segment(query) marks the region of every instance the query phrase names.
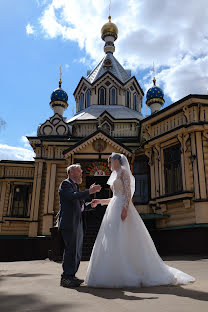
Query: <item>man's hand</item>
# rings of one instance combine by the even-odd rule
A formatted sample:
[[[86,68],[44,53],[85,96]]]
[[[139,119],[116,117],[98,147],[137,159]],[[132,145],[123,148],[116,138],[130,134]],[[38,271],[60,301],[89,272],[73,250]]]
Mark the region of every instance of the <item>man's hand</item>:
[[[96,185],[95,183],[91,185],[89,189],[89,194],[93,194],[97,192],[100,192],[101,188],[101,186],[100,185]]]
[[[122,211],[121,216],[122,221],[124,221],[126,219],[127,215],[128,207],[124,207]]]

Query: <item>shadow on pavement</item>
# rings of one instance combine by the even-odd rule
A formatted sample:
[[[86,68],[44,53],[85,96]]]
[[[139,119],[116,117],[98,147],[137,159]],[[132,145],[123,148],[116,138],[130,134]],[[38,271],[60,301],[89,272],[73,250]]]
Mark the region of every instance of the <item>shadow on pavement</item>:
[[[43,273],[39,274],[34,273],[36,274],[28,274],[20,273],[16,273],[14,274],[3,275],[1,276],[8,277],[34,277],[41,276],[52,275],[50,274],[41,274]]]
[[[21,277],[25,278],[26,276],[26,278],[29,277],[37,277],[49,275],[51,274],[30,274],[20,273],[8,274],[1,272],[0,271],[1,276],[0,274],[0,281],[1,281],[6,278],[11,277],[18,277],[22,278]]]
[[[204,255],[200,254],[202,255],[198,254],[200,255],[183,255],[167,256],[161,256],[161,258],[165,261],[193,261],[204,260],[208,260],[208,255]]]
[[[95,296],[107,299],[113,299],[134,300],[157,299],[159,298],[157,297],[138,297],[133,295],[135,294],[144,294],[159,295],[163,294],[189,298],[196,300],[203,301],[208,301],[208,292],[199,291],[192,289],[188,289],[184,288],[181,286],[159,286],[155,287],[133,288],[112,289],[102,288],[92,288],[85,286],[83,286],[75,289],[81,293],[88,293]],[[125,292],[131,293],[132,295],[126,295]]]
[[[36,295],[20,294],[11,295],[5,292],[0,292],[0,305],[1,303],[0,310],[3,312],[3,311],[8,312],[19,312],[28,311],[49,312],[55,312],[59,311],[64,308],[66,308],[66,306],[69,311],[75,306],[68,304],[63,304],[49,303],[43,302],[42,298]]]
[[[86,293],[99,297],[107,299],[113,299],[132,300],[139,300],[158,299],[158,297],[152,297],[154,296],[148,297],[140,297],[132,295],[126,295],[125,292],[137,293],[133,288],[123,289],[118,289],[96,288],[92,288],[84,286],[82,286],[78,288],[74,288],[79,292],[82,293]]]

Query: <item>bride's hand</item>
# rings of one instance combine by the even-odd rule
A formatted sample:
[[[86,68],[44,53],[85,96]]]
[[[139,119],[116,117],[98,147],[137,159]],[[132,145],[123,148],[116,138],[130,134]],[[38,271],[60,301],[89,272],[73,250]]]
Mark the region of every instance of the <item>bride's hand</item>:
[[[100,200],[98,199],[93,199],[91,203],[91,207],[94,208],[99,204],[100,204]]]
[[[128,208],[126,207],[124,207],[122,211],[121,216],[122,221],[124,221],[125,220],[127,216],[127,212]]]

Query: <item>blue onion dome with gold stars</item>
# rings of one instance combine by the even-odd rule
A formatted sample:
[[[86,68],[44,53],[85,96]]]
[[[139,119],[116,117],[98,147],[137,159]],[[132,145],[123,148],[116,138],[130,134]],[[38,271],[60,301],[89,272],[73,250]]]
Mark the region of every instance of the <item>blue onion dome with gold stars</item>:
[[[163,105],[165,101],[164,98],[164,94],[162,90],[162,89],[157,86],[156,85],[156,80],[154,76],[153,81],[153,86],[147,91],[146,98],[146,104],[149,106],[154,103],[161,103],[161,105]]]
[[[52,93],[51,96],[51,102],[58,101],[62,101],[67,103],[68,99],[68,95],[67,94],[61,87],[61,84],[62,82],[60,78],[59,83],[59,88],[55,89]]]

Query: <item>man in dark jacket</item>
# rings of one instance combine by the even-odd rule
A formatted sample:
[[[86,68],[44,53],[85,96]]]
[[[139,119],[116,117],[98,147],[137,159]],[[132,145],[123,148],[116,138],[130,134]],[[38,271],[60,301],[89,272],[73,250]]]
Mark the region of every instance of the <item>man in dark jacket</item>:
[[[81,259],[82,251],[83,237],[83,233],[82,212],[85,208],[84,200],[89,197],[89,195],[101,191],[101,186],[95,184],[91,185],[89,189],[84,191],[80,191],[78,185],[82,183],[82,170],[79,164],[74,164],[67,168],[68,179],[64,180],[60,185],[59,190],[59,194],[60,206],[58,227],[61,233],[64,243],[65,247],[63,257],[63,273],[61,277],[61,281],[60,285],[64,287],[79,287],[83,280],[78,279],[75,275],[78,270]]]

